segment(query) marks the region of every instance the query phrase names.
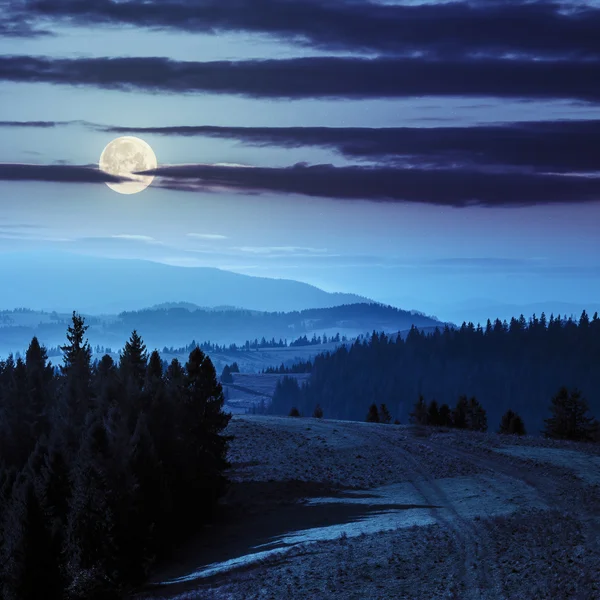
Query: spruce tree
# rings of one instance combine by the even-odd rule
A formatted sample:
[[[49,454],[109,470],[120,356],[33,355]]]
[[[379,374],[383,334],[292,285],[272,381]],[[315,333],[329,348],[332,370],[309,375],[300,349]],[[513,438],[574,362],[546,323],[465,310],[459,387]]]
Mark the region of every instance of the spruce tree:
[[[195,500],[195,505],[188,505],[187,516],[197,522],[202,522],[213,510],[219,497],[223,494],[226,488],[226,479],[221,473],[229,465],[226,459],[228,443],[232,438],[222,435],[232,415],[223,412],[224,398],[221,384],[218,382],[213,363],[200,348],[196,348],[190,354],[185,367],[184,386],[181,402],[179,428],[183,452],[186,457],[184,481],[189,492],[188,499]]]
[[[469,430],[477,431],[481,431],[483,432],[487,430],[487,419],[486,412],[475,397],[471,397],[466,410],[466,425]]]
[[[91,388],[92,375],[91,358],[91,347],[85,338],[85,334],[88,328],[83,318],[74,311],[72,317],[72,322],[67,331],[67,339],[68,343],[60,348],[63,353],[63,364],[61,368],[63,379],[62,401],[59,408],[62,418],[69,424],[71,431],[69,437],[69,442],[72,447],[79,432],[92,401]]]
[[[296,407],[292,407],[289,413],[289,416],[292,417],[300,417],[300,413]]]
[[[132,385],[138,392],[142,390],[145,378],[148,359],[147,349],[140,335],[134,329],[129,340],[125,344],[124,348],[120,356],[119,367],[122,380],[126,385]]]
[[[5,520],[3,546],[3,560],[4,564],[2,597],[6,600],[37,600],[41,598],[61,598],[63,590],[63,584],[60,563],[60,555],[56,551],[44,512],[36,492],[34,484],[28,475],[22,475],[16,486],[12,502],[3,516]]]
[[[222,371],[221,378],[220,378],[222,383],[229,384],[233,383],[233,379],[229,365],[225,365],[225,366]]]
[[[386,424],[390,424],[392,420],[392,418],[391,414],[388,409],[386,404],[382,403],[380,406],[379,411],[380,422]]]
[[[521,417],[513,411],[509,409],[503,416],[501,420],[499,431],[500,434],[521,435],[525,435],[526,433],[523,421]]]
[[[380,418],[377,406],[374,402],[373,404],[370,405],[368,413],[366,417],[366,422],[374,423],[378,423],[380,422]]]
[[[429,403],[428,414],[428,424],[434,426],[438,426],[442,425],[437,401],[434,399]]]
[[[319,404],[317,404],[314,410],[313,415],[314,418],[319,418],[319,419],[323,418],[323,410]]]
[[[25,361],[28,393],[28,419],[33,441],[37,440],[43,434],[47,434],[49,430],[49,414],[53,399],[53,389],[54,377],[52,367],[47,364],[47,353],[46,348],[40,345],[38,339],[34,336],[26,352],[26,357]]]
[[[467,415],[469,408],[469,403],[466,395],[461,395],[458,400],[456,405],[452,413],[452,419],[453,427],[460,429],[466,429],[468,425]]]
[[[414,406],[413,412],[410,413],[410,422],[414,424],[423,425],[428,425],[428,408],[423,395],[420,395],[418,400]]]
[[[545,421],[544,437],[576,441],[598,441],[600,425],[593,417],[588,415],[589,406],[579,390],[574,388],[570,393],[566,387],[562,387],[554,397],[550,408],[552,416]]]
[[[448,404],[444,403],[439,408],[439,420],[440,426],[445,427],[453,427],[452,416],[452,412]]]

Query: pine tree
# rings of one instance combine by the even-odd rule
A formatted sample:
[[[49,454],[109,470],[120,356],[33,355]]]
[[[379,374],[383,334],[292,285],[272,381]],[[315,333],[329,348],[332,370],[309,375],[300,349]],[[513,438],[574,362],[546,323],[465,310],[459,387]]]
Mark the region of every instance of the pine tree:
[[[319,404],[317,404],[314,410],[313,415],[314,418],[318,418],[319,419],[323,418],[323,410]]]
[[[552,401],[551,409],[552,416],[544,421],[546,425],[542,435],[549,438],[579,441],[597,441],[599,434],[600,425],[592,416],[588,416],[589,406],[578,389],[574,389],[570,393],[566,387],[562,387]]]
[[[134,329],[129,340],[125,344],[124,348],[120,356],[119,369],[122,380],[126,386],[131,386],[138,392],[142,390],[146,373],[148,358],[146,346],[138,332]]]
[[[41,503],[38,498],[33,481],[25,474],[17,483],[12,503],[4,515],[5,521],[3,547],[3,559],[4,565],[2,597],[8,600],[37,600],[41,598],[61,598],[63,585],[60,563],[60,555],[56,552]]]
[[[521,417],[513,411],[509,409],[502,417],[499,432],[500,434],[521,435],[526,435],[526,433],[523,421]]]
[[[91,355],[91,348],[88,341],[84,338],[88,327],[81,316],[73,312],[72,322],[67,331],[67,338],[68,344],[60,347],[63,354],[63,364],[60,369],[64,379],[64,388],[62,394],[62,403],[60,410],[62,417],[69,423],[71,430],[69,442],[71,446],[76,442],[73,438],[78,436],[78,431],[84,421],[86,413],[91,404],[91,382],[92,378]]]
[[[108,465],[110,458],[109,440],[104,424],[97,416],[90,415],[88,419],[82,447],[71,475],[72,485],[72,492],[65,535],[65,549],[69,582],[69,593],[73,598],[99,600],[104,597],[110,598],[118,584],[118,576],[114,569],[114,558],[117,554],[114,536],[115,518],[108,493],[109,487]]]
[[[293,417],[300,417],[300,413],[296,407],[292,407],[290,411],[288,416]]]
[[[390,413],[385,403],[380,404],[379,412],[380,422],[386,424],[390,424],[392,420],[391,414]]]
[[[26,358],[25,362],[28,393],[28,419],[33,441],[39,439],[42,434],[47,434],[49,430],[49,413],[52,401],[54,377],[52,367],[47,364],[47,353],[46,348],[40,345],[38,339],[34,336],[26,352]]]
[[[380,422],[380,418],[377,406],[374,402],[373,404],[370,405],[368,413],[366,417],[366,422],[374,423],[378,423]]]
[[[438,426],[442,425],[437,401],[434,399],[429,404],[427,420],[428,418],[428,424],[434,426]]]
[[[469,430],[478,431],[487,431],[487,419],[486,412],[475,397],[470,398],[466,411],[466,426]]]
[[[453,427],[460,429],[466,429],[468,425],[467,416],[469,405],[466,395],[461,395],[458,400],[454,410],[452,412],[452,419]]]
[[[226,490],[226,479],[221,473],[229,465],[225,457],[230,437],[221,435],[229,422],[231,414],[223,412],[224,399],[221,385],[218,381],[212,361],[201,349],[197,348],[190,353],[185,367],[184,386],[179,425],[183,452],[186,458],[184,482],[189,493],[188,500],[192,501],[184,510],[190,519],[200,523],[212,512],[218,499]]]
[[[233,383],[233,377],[229,365],[225,365],[222,372],[221,377],[221,382],[225,384],[229,384]]]
[[[445,427],[452,427],[453,425],[452,416],[452,412],[448,404],[444,403],[439,408],[439,420],[440,426]]]
[[[421,394],[418,400],[414,406],[413,412],[410,413],[410,422],[414,424],[423,425],[428,425],[428,409],[424,398]],[[414,329],[417,333],[418,335],[418,330]]]

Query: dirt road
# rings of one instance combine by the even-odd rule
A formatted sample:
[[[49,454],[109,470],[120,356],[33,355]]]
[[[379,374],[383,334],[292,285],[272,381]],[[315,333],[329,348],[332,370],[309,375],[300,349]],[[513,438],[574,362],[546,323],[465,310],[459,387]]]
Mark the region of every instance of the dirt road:
[[[286,598],[426,599],[449,598],[474,599],[552,598],[600,599],[600,447],[536,439],[352,422],[255,416],[235,416],[228,427],[235,438],[230,450],[232,488],[227,496],[223,522],[182,550],[176,561],[158,570],[152,581],[144,597],[217,599]]]

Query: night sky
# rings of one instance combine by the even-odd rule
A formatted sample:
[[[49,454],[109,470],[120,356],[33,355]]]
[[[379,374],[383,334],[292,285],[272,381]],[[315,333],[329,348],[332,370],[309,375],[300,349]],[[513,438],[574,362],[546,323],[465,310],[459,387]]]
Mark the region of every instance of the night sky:
[[[245,274],[298,279],[332,291],[354,292],[395,305],[445,314],[483,299],[521,305],[545,301],[581,303],[600,308],[600,3],[499,1],[370,3],[356,0],[141,0],[125,1],[49,0],[0,2],[0,260],[27,260],[26,255],[71,252],[123,258],[141,258],[175,265],[217,267]],[[152,146],[160,164],[151,188],[127,197],[110,190],[97,166],[103,147],[119,135],[138,135]]]

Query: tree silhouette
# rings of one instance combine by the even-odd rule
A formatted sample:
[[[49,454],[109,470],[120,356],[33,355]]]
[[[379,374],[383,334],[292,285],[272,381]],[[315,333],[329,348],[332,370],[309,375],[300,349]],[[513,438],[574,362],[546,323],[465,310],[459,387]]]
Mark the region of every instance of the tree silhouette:
[[[323,410],[319,404],[317,404],[314,410],[313,415],[314,418],[319,418],[319,419],[323,418]]]
[[[439,410],[437,401],[434,398],[429,405],[427,419],[429,425],[434,426],[438,426],[442,425]]]
[[[452,422],[454,427],[460,429],[466,429],[468,426],[468,417],[469,403],[465,395],[461,395],[458,400],[456,405],[452,413]]]
[[[428,425],[428,409],[424,398],[421,394],[418,400],[415,404],[412,413],[410,413],[410,422],[414,424],[423,425]]]
[[[595,419],[587,414],[589,410],[589,406],[579,390],[574,388],[570,393],[566,387],[561,387],[559,391],[552,399],[551,410],[552,416],[544,421],[546,425],[543,433],[546,438],[561,439],[577,441],[594,441],[598,439],[599,425]]]
[[[292,417],[300,417],[300,413],[296,407],[292,407],[289,413],[289,416]]]
[[[510,409],[503,415],[500,425],[499,432],[500,434],[521,435],[526,435],[525,427],[523,421],[519,415]]]
[[[391,423],[392,419],[391,415],[385,403],[380,404],[379,412],[380,422],[382,423],[389,424]]]
[[[124,348],[120,356],[119,368],[122,380],[126,385],[133,385],[136,390],[141,391],[144,383],[146,372],[148,357],[146,346],[138,332],[134,329],[129,340],[125,344]]]
[[[471,397],[466,408],[466,427],[471,430],[478,431],[487,431],[487,419],[486,412],[475,397]]]
[[[380,421],[380,417],[377,406],[374,402],[373,404],[370,405],[368,413],[366,417],[366,422],[375,423],[379,423]]]
[[[221,378],[220,378],[222,383],[229,384],[233,383],[233,377],[229,365],[225,365],[223,369],[221,374]]]

